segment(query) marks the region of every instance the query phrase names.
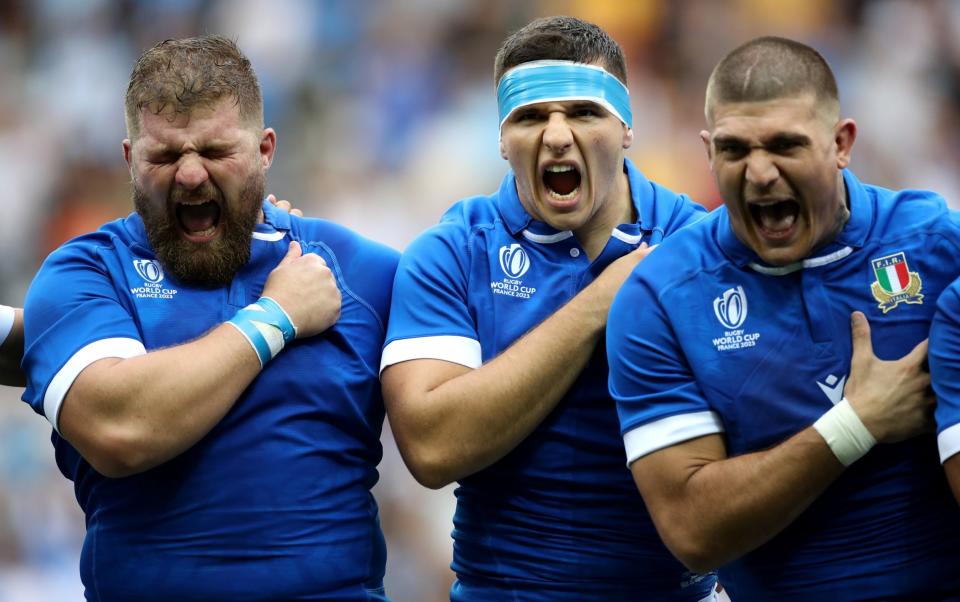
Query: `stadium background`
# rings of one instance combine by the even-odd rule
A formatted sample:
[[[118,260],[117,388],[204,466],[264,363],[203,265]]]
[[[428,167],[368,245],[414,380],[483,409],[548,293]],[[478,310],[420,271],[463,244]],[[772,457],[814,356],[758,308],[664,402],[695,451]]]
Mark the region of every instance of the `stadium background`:
[[[754,35],[777,34],[798,38],[821,50],[837,71],[844,114],[856,118],[861,128],[852,166],[863,179],[886,186],[933,188],[958,205],[960,184],[960,2],[787,0],[540,0],[168,0],[2,0],[0,14],[0,302],[18,306],[39,263],[58,243],[130,211],[129,191],[119,143],[124,136],[122,99],[132,62],[141,50],[162,39],[211,32],[234,37],[253,61],[263,85],[267,123],[279,132],[279,156],[269,175],[268,189],[312,215],[335,220],[401,249],[458,197],[494,191],[506,167],[497,152],[496,106],[492,79],[492,59],[504,35],[540,15],[571,14],[599,23],[621,43],[627,53],[636,135],[630,157],[652,178],[712,206],[718,203],[697,133],[702,128],[703,87],[710,69],[725,52]],[[77,568],[84,523],[68,483],[54,467],[48,424],[18,400],[20,390],[0,387],[0,601],[58,602],[82,599]],[[376,489],[389,546],[388,591],[395,602],[445,601],[449,582],[451,490],[427,491],[409,478],[386,427],[381,482]]]

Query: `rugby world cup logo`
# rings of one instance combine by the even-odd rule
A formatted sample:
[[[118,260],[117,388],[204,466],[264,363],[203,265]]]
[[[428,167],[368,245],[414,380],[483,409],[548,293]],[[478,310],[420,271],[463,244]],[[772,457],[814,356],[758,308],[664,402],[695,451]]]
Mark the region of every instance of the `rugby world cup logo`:
[[[137,259],[132,262],[139,276],[149,283],[158,283],[163,280],[164,276],[163,270],[159,262],[155,260]]]
[[[716,317],[724,327],[730,330],[736,330],[742,325],[747,315],[747,300],[741,285],[734,288],[727,289],[721,296],[715,298],[713,302],[713,306]]]
[[[518,279],[522,277],[527,271],[530,265],[530,261],[528,256],[520,244],[514,244],[502,246],[499,250],[499,262],[502,270],[509,278]]]

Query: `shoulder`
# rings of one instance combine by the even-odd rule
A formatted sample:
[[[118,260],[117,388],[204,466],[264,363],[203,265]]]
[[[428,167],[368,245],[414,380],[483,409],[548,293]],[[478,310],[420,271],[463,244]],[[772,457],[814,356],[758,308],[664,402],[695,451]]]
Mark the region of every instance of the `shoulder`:
[[[502,227],[502,220],[499,210],[496,195],[469,197],[459,200],[444,212],[438,223],[419,234],[404,251],[404,258],[428,256],[432,259],[440,259],[436,254],[460,257],[470,254],[470,246],[477,238],[478,233],[491,231]]]
[[[337,262],[343,266],[353,265],[366,269],[374,269],[378,266],[394,270],[401,253],[392,247],[368,238],[345,226],[323,219],[291,216],[290,237],[304,245],[305,250],[321,248],[325,250],[335,258]]]
[[[138,219],[134,220],[135,214],[129,217],[116,220],[105,224],[95,231],[78,236],[64,243],[50,254],[43,263],[40,271],[68,265],[86,265],[92,268],[103,264],[103,256],[114,254],[121,249],[137,246],[139,242],[131,231],[131,220],[138,224]]]
[[[686,195],[679,193],[646,178],[628,159],[626,166],[634,203],[638,210],[638,221],[643,229],[658,231],[664,236],[670,234],[686,225],[701,220],[706,214],[706,209]]]
[[[714,270],[727,262],[716,241],[721,208],[699,217],[665,238],[650,255],[643,260],[635,270],[633,276],[642,280],[660,291],[686,280],[697,274]]]
[[[863,188],[875,206],[875,233],[880,236],[899,233],[912,229],[943,230],[957,230],[960,223],[957,212],[950,209],[945,199],[938,193],[926,190],[914,189],[892,190],[876,186],[864,184]]]

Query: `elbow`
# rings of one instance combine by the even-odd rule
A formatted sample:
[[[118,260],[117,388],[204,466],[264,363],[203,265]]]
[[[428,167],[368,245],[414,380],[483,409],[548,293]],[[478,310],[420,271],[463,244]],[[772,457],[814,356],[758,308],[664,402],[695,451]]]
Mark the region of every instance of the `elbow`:
[[[689,571],[700,574],[708,573],[717,570],[722,563],[707,554],[700,551],[679,551],[674,553],[677,558]]]
[[[697,533],[685,529],[680,532],[672,533],[662,532],[662,537],[666,545],[673,555],[689,570],[696,573],[707,573],[715,570],[730,560],[724,553],[723,549],[712,544],[717,539],[709,534],[701,532]]]
[[[74,445],[88,463],[100,474],[108,478],[115,479],[127,477],[141,473],[157,465],[157,463],[149,453],[149,447],[144,439],[122,429],[102,429],[99,433],[95,434],[93,440],[81,445]]]
[[[399,445],[402,457],[410,473],[418,483],[429,489],[438,490],[456,481],[458,477],[453,471],[454,467],[450,464],[453,454],[447,453],[438,446],[428,443],[422,443],[418,445]]]

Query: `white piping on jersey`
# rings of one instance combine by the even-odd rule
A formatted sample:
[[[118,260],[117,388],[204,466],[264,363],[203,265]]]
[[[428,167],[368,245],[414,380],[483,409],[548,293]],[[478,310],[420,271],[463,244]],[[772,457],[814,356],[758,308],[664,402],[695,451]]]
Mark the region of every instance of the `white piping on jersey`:
[[[565,231],[554,234],[548,235],[537,234],[533,233],[528,230],[524,230],[522,234],[526,238],[531,241],[537,243],[548,244],[562,241],[573,236],[573,231]]]
[[[853,251],[852,247],[847,246],[827,255],[808,259],[782,266],[775,267],[765,266],[752,262],[748,264],[753,270],[766,275],[777,276],[785,275],[802,269],[820,267],[842,259],[850,255]]]
[[[257,232],[253,232],[253,239],[273,242],[282,240],[286,233],[282,231],[274,231],[276,232],[265,233]]]
[[[631,245],[640,243],[644,234],[633,235],[627,234],[621,231],[616,228],[612,228],[611,236],[623,242]]]

